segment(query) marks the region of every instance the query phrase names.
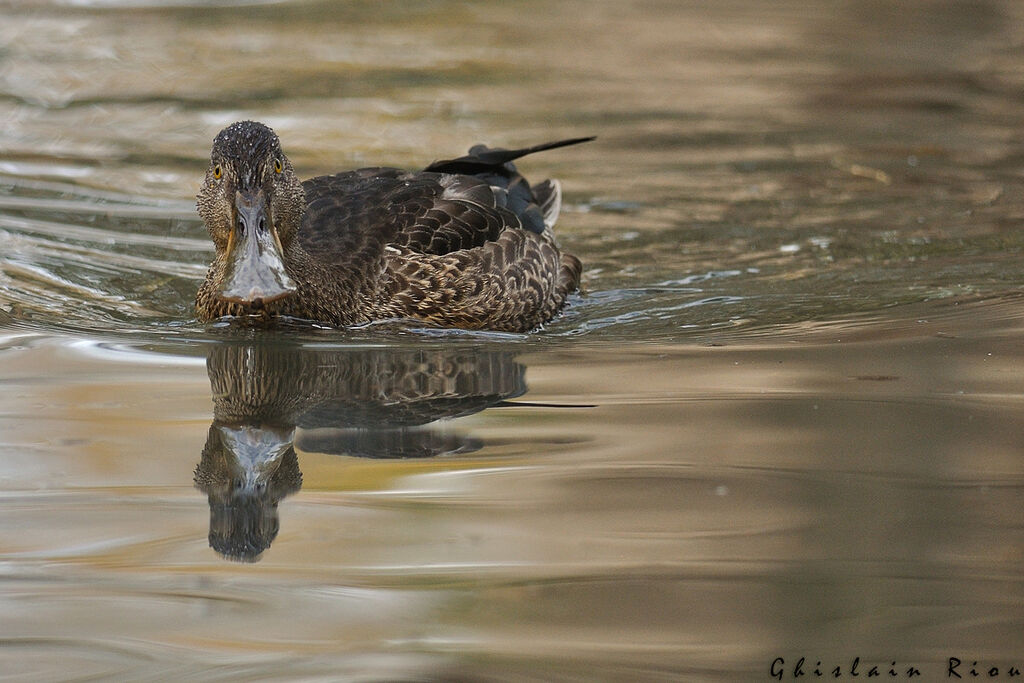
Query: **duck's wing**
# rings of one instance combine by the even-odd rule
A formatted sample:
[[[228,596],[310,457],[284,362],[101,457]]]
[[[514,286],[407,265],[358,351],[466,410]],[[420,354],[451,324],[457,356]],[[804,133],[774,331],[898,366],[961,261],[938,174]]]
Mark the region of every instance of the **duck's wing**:
[[[441,255],[495,241],[504,229],[523,229],[539,234],[553,225],[561,203],[560,187],[556,181],[545,181],[532,188],[523,176],[519,174],[512,162],[529,154],[590,141],[593,136],[558,141],[512,150],[475,145],[466,156],[433,162],[421,172],[410,177],[411,187],[400,193],[398,205],[409,206],[413,209],[403,222],[395,243],[426,254]],[[429,189],[430,206],[422,206],[422,189]],[[414,187],[421,182],[425,187]]]
[[[407,185],[397,189],[389,198],[395,213],[393,218],[396,230],[392,244],[423,254],[441,255],[464,249],[478,247],[496,239],[504,229],[524,227],[530,220],[527,216],[520,217],[507,209],[500,192],[496,192],[485,180],[471,176],[431,172],[419,172],[406,177]]]
[[[592,136],[562,140],[513,150],[475,145],[467,155],[453,159],[434,161],[424,171],[448,174],[456,174],[463,178],[472,177],[475,181],[486,183],[495,200],[495,205],[511,212],[519,222],[518,226],[541,235],[545,228],[553,227],[561,206],[561,190],[557,180],[546,180],[532,187],[516,169],[512,161],[530,154],[591,141],[596,138]]]
[[[474,177],[431,172],[408,172],[385,168],[373,168],[314,178],[306,181],[307,209],[300,235],[303,247],[321,261],[352,269],[378,262],[386,246],[391,245],[417,253],[439,255],[482,245],[497,238],[501,231],[510,227],[532,226],[533,214],[539,217],[541,230],[543,226],[542,213],[535,207],[521,218],[503,206],[501,193],[496,193],[486,181]]]
[[[360,292],[370,318],[415,317],[438,325],[514,331],[530,330],[551,317],[561,307],[567,294],[577,288],[581,267],[577,258],[559,251],[551,231],[562,198],[556,181],[546,181],[532,188],[510,161],[528,153],[587,140],[583,138],[509,151],[475,146],[466,157],[436,162],[423,171],[410,173],[391,169],[368,169],[313,179],[305,183],[308,207],[300,237],[306,250],[322,262],[343,268],[345,280]]]
[[[583,142],[594,138],[575,138],[515,150],[491,149],[478,144],[462,157],[434,162],[421,172],[407,172],[391,168],[372,168],[310,179],[304,183],[308,207],[302,230],[304,248],[338,265],[360,265],[371,261],[388,243],[421,254],[441,255],[494,242],[505,229],[522,229],[541,234],[554,223],[562,199],[557,181],[545,181],[532,188],[510,162],[527,154]]]
[[[384,247],[394,234],[387,204],[387,196],[401,185],[399,178],[406,172],[391,168],[367,168],[328,176],[318,176],[303,182],[307,205],[299,238],[305,250],[322,262],[348,268],[377,263]]]

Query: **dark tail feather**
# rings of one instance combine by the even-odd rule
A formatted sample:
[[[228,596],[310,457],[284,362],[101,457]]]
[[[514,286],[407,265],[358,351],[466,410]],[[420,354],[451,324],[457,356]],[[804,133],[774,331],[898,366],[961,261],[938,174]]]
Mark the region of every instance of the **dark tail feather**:
[[[504,400],[491,405],[490,407],[495,408],[524,407],[557,408],[595,408],[598,404],[564,404],[521,401],[514,401]]]
[[[423,170],[431,172],[473,174],[491,171],[504,164],[527,155],[542,151],[578,144],[594,140],[597,136],[590,136],[545,143],[515,150],[493,149],[480,145],[474,146],[467,155],[454,159],[435,161]]]

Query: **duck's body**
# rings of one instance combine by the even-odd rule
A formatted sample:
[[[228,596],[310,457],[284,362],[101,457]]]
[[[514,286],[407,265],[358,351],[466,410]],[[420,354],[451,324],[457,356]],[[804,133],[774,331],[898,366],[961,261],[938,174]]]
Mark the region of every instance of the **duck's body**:
[[[581,269],[579,259],[560,251],[551,232],[561,201],[558,181],[545,181],[532,189],[510,161],[531,152],[583,141],[573,140],[512,151],[474,147],[466,157],[433,163],[420,173],[376,167],[315,178],[299,183],[273,132],[261,123],[243,122],[227,127],[215,139],[210,169],[198,197],[198,207],[218,251],[196,299],[197,315],[203,322],[230,315],[261,323],[283,315],[312,320],[338,327],[390,318],[415,318],[439,326],[526,332],[547,321],[561,309],[568,294],[577,288]]]

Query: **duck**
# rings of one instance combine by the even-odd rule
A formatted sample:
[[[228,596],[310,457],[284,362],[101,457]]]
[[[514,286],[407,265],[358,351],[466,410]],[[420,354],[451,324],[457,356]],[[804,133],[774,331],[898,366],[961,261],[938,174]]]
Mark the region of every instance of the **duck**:
[[[582,267],[579,258],[561,250],[552,231],[561,207],[561,187],[556,179],[530,185],[511,162],[529,154],[590,141],[593,137],[572,138],[511,150],[474,145],[465,156],[433,162],[418,172],[386,167],[362,168],[300,181],[274,130],[259,121],[240,121],[223,128],[214,139],[207,171],[197,194],[197,209],[214,244],[215,255],[195,298],[196,317],[204,324],[226,318],[256,326],[293,318],[340,328],[393,319],[411,319],[427,326],[529,333],[561,312],[569,295],[578,289]]]

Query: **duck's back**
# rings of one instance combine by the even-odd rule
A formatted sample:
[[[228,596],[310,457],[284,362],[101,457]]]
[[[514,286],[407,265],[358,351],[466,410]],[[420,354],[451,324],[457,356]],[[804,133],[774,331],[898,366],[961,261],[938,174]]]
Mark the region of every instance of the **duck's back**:
[[[571,141],[510,152],[477,147],[459,159],[436,162],[420,173],[388,168],[372,168],[309,179],[303,183],[308,204],[300,235],[301,245],[310,256],[345,279],[356,290],[363,321],[387,317],[415,317],[438,325],[517,331],[530,330],[552,317],[562,306],[568,293],[577,288],[581,266],[575,257],[560,252],[551,230],[561,202],[558,182],[545,181],[532,189],[508,159]]]

